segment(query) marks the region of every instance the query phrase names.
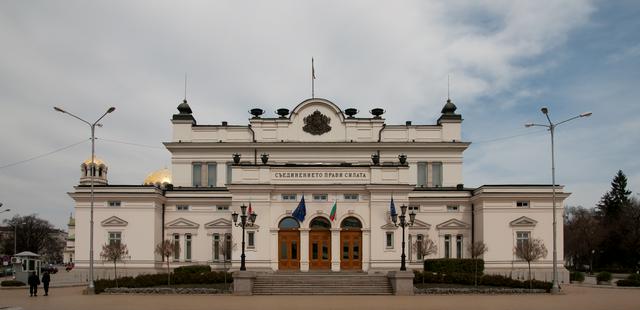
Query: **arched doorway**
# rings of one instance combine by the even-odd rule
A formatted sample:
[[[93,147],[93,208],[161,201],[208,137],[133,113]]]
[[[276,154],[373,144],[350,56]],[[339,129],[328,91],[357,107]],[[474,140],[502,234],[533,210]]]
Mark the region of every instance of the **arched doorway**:
[[[309,268],[314,270],[323,269],[331,269],[331,223],[325,217],[316,217],[310,222],[309,243]]]
[[[362,270],[362,223],[356,217],[346,217],[341,223],[340,241],[341,249],[341,259],[340,266],[341,270]]]
[[[293,217],[286,217],[280,221],[278,235],[278,270],[300,270],[300,234],[299,230],[300,226],[299,222]]]

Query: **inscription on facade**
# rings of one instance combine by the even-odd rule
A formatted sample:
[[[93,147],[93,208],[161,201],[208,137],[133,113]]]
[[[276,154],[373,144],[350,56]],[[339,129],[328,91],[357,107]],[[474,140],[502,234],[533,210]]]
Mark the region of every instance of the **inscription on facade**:
[[[364,170],[352,170],[346,171],[334,170],[330,171],[322,170],[306,170],[284,169],[279,171],[272,171],[271,176],[272,181],[290,182],[301,183],[308,182],[331,183],[360,183],[369,181],[369,172]]]

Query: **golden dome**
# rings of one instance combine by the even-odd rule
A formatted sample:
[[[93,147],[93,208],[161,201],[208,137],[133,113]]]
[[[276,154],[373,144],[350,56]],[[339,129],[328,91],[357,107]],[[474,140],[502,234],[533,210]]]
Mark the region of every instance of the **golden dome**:
[[[165,168],[164,169],[158,170],[151,173],[145,178],[143,184],[146,185],[154,185],[171,184],[172,182],[172,177],[171,172],[169,169]]]
[[[102,160],[94,156],[94,163],[97,165],[95,166],[105,165],[106,167],[106,163]],[[91,158],[89,158],[83,162],[86,166],[90,165],[92,161]]]

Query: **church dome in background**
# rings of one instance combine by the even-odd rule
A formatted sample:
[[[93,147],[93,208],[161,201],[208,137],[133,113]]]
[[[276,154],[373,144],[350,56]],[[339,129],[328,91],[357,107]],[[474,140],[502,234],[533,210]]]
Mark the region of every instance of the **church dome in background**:
[[[166,168],[151,172],[144,180],[143,184],[146,185],[152,185],[161,186],[172,183],[172,175],[170,170]]]
[[[102,160],[95,156],[94,157],[94,162],[96,166],[105,165],[106,167],[106,163]],[[92,160],[91,161],[91,157],[90,157],[84,161],[83,164],[87,165],[87,166],[91,164]]]

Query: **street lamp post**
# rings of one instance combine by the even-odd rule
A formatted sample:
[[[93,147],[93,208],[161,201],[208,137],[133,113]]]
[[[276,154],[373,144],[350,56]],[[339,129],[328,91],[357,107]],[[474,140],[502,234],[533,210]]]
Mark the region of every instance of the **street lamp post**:
[[[416,214],[413,209],[409,214],[409,221],[406,220],[406,216],[407,206],[403,204],[400,208],[401,208],[401,213],[399,216],[396,214],[391,214],[392,220],[395,226],[402,228],[402,245],[401,264],[400,271],[406,271],[406,266],[405,243],[405,227],[411,227],[414,223]],[[398,224],[398,218],[401,219]]]
[[[551,139],[551,159],[552,181],[552,198],[553,226],[553,276],[551,293],[555,294],[559,293],[560,289],[558,283],[557,254],[557,231],[556,208],[556,193],[555,170],[554,137],[555,128],[562,124],[578,118],[587,117],[591,116],[592,112],[586,112],[576,116],[572,117],[560,122],[554,123],[551,120],[549,116],[549,109],[546,107],[542,107],[541,111],[547,119],[549,124],[543,124],[529,123],[525,124],[525,127],[532,127],[537,126],[546,128],[549,130]]]
[[[240,222],[238,222],[238,213],[234,211],[232,214],[232,218],[234,223],[236,227],[242,227],[242,245],[241,262],[240,271],[246,271],[245,260],[245,228],[253,226],[258,215],[254,211],[247,215],[247,206],[243,204],[241,207]]]
[[[95,129],[96,125],[101,126],[98,122],[108,114],[114,111],[116,107],[111,107],[99,118],[95,122],[91,123],[77,116],[58,107],[54,107],[54,110],[71,116],[89,125],[91,132],[91,159],[90,182],[91,187],[90,192],[91,197],[90,200],[90,258],[89,256],[90,264],[89,276],[90,280],[88,287],[88,293],[92,294],[95,292],[94,279],[94,251],[93,247],[94,221],[94,191],[95,161]]]

